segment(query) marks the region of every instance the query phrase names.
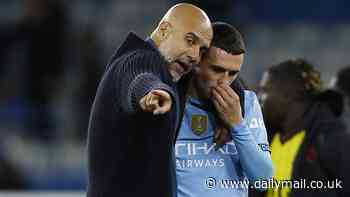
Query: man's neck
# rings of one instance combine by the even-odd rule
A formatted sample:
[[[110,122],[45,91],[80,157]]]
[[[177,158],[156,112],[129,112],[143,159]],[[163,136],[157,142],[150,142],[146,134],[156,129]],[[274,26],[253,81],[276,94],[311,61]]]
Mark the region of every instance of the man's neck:
[[[288,112],[287,117],[282,125],[281,140],[283,143],[287,141],[293,137],[296,134],[305,129],[304,121],[305,105],[300,103],[295,103],[290,109]]]
[[[199,99],[196,89],[195,90],[194,86],[192,78],[191,81],[190,81],[187,93],[188,95],[189,96],[196,99]]]
[[[199,87],[196,87],[195,83],[194,78],[192,78],[189,83],[188,91],[187,92],[187,96],[188,96],[197,100],[204,104],[206,104],[210,103],[210,99],[204,96],[204,95],[199,92]]]
[[[202,96],[201,96],[200,92],[197,90],[200,88],[196,87],[194,86],[196,86],[195,83],[194,78],[193,76],[190,80],[188,90],[187,92],[188,96],[189,96],[193,98],[201,101],[207,100]]]

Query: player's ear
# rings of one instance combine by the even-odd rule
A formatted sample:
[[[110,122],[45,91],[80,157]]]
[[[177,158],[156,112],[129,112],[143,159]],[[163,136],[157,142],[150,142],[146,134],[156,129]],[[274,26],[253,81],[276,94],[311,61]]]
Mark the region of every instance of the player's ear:
[[[171,33],[173,28],[170,22],[164,21],[162,21],[159,25],[159,36],[161,41],[166,40],[169,36]]]

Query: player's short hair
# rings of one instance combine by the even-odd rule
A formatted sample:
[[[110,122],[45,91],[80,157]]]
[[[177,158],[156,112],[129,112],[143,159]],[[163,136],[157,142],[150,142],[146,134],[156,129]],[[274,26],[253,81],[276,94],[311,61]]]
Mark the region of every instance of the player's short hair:
[[[227,23],[221,22],[214,22],[213,24],[212,22],[213,33],[212,46],[225,50],[228,53],[236,55],[242,54],[246,52],[246,49],[244,41],[242,36],[240,32],[233,26]]]
[[[337,74],[337,76],[336,87],[340,89],[342,91],[348,96],[350,96],[350,66],[349,66],[342,68]]]
[[[268,72],[273,80],[273,81],[277,81],[284,86],[286,86],[286,90],[292,95],[290,96],[295,96],[295,98],[300,98],[304,99],[311,98],[319,94],[322,87],[320,72],[316,70],[312,64],[306,60],[301,58],[299,59],[291,59],[280,63],[269,68]]]
[[[329,90],[324,90],[321,79],[320,72],[314,68],[314,66],[309,62],[303,59],[291,59],[283,62],[277,65],[271,67],[268,71],[273,81],[285,87],[280,89],[283,91],[288,92],[289,96],[294,99],[306,101],[316,101],[325,103],[329,106],[331,111],[337,116],[341,115],[343,111],[343,98],[341,94],[335,91]]]

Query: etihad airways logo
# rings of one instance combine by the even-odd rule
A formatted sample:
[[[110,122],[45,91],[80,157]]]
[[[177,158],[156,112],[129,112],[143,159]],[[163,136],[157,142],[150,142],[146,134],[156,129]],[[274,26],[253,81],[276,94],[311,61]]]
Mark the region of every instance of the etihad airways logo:
[[[212,153],[220,153],[224,155],[235,155],[237,154],[237,150],[235,145],[233,141],[227,143],[223,146],[217,150],[215,150],[215,143],[200,142],[196,143],[196,142],[185,143],[177,142],[175,146],[175,153],[177,156],[180,155],[189,155],[187,156],[196,155],[208,155]]]
[[[177,169],[190,168],[221,168],[225,166],[225,159],[221,158],[219,159],[176,159],[176,165]]]

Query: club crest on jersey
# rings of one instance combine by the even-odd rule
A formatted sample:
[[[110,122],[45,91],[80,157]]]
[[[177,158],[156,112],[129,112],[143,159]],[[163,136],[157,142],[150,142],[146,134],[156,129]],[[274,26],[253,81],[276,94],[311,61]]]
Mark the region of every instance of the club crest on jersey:
[[[193,133],[195,133],[197,135],[201,135],[206,132],[206,131],[208,127],[208,117],[206,115],[202,115],[196,114],[198,115],[192,115],[191,126]]]

